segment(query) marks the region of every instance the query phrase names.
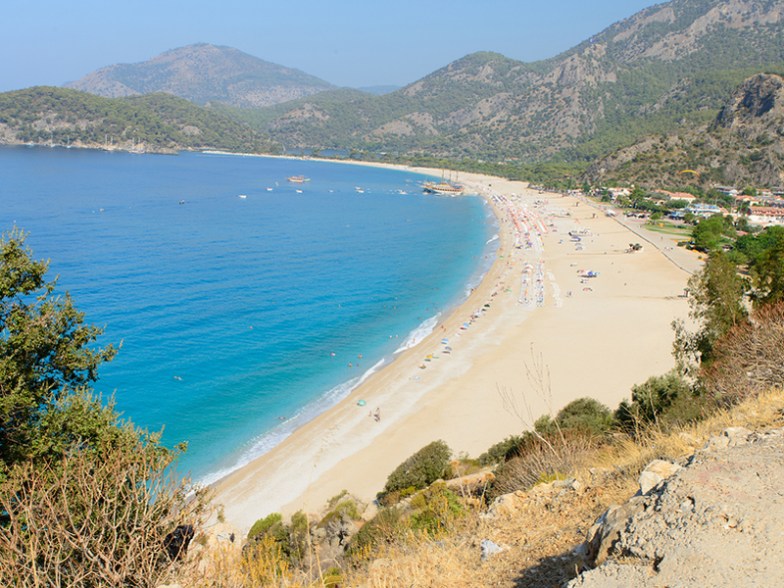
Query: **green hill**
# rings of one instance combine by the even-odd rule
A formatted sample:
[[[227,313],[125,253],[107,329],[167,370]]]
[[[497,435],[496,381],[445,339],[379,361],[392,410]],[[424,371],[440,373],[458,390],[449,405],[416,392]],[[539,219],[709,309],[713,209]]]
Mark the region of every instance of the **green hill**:
[[[650,136],[598,160],[589,168],[585,179],[592,183],[628,183],[675,186],[689,184],[708,186],[719,184],[779,187],[784,185],[784,77],[773,74],[757,74],[744,81],[729,97],[710,123],[673,133]]]
[[[183,99],[166,94],[156,94],[124,98],[103,98],[74,90],[52,87],[35,87],[27,89],[0,94],[0,143],[14,144],[29,143],[158,151],[172,151],[182,149],[222,149],[236,151],[274,151],[274,146],[259,133],[225,114],[197,106]]]

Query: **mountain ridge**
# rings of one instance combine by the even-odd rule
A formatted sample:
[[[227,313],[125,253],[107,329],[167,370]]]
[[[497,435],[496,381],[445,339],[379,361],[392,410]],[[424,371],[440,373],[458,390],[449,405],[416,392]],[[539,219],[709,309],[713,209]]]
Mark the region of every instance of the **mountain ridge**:
[[[602,158],[590,166],[583,179],[592,183],[660,183],[674,185],[690,183],[701,184],[759,185],[773,187],[784,186],[784,76],[773,73],[759,73],[748,78],[734,90],[711,121],[683,132],[647,137],[628,147],[620,149]]]
[[[166,92],[202,105],[212,102],[219,102],[245,108],[269,106],[334,88],[331,84],[301,71],[265,61],[234,48],[203,43],[197,43],[167,51],[141,63],[110,65],[90,73],[79,80],[67,83],[65,87],[111,98]]]
[[[705,119],[744,77],[784,62],[784,37],[781,24],[784,8],[772,0],[675,0],[645,9],[555,57],[534,63],[519,62],[489,51],[468,55],[391,94],[354,104],[350,122],[340,108],[331,109],[307,100],[297,102],[264,129],[286,146],[302,148],[335,147],[308,143],[308,138],[326,135],[336,142],[373,152],[428,153],[438,157],[470,157],[495,161],[539,161],[554,157],[583,161],[602,152],[606,143],[621,141],[631,145],[641,132]]]

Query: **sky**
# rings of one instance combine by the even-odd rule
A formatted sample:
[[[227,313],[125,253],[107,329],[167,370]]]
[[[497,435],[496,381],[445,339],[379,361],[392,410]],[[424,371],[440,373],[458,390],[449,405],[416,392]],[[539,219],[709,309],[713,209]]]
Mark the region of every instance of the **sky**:
[[[338,86],[361,87],[409,84],[461,57],[477,51],[494,51],[523,62],[549,58],[584,41],[613,23],[654,4],[656,0],[334,0],[58,0],[3,0],[3,17],[0,21],[0,92],[38,85],[61,85],[109,64],[142,62],[170,49],[200,42],[230,46],[270,62],[301,70]]]

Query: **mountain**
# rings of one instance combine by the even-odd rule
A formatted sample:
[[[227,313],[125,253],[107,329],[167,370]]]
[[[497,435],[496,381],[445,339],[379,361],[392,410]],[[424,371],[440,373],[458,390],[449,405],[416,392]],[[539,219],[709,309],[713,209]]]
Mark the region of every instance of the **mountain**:
[[[331,84],[295,69],[288,68],[259,59],[236,49],[208,44],[196,44],[171,50],[142,63],[112,65],[93,72],[79,80],[68,83],[66,87],[106,97],[121,97],[163,92],[175,95],[200,105],[217,102],[245,108],[263,107],[307,96],[333,88]]]
[[[184,149],[221,149],[235,151],[275,151],[275,147],[257,132],[225,114],[195,105],[184,99],[163,93],[121,98],[104,98],[70,89],[51,87],[35,87],[0,94],[0,144],[14,144],[29,143],[146,151],[169,152]]]
[[[390,93],[397,90],[401,88],[400,86],[390,85],[380,85],[376,86],[370,86],[357,88],[361,91],[375,95],[382,95]]]
[[[586,180],[595,183],[633,182],[675,186],[686,183],[770,186],[775,187],[784,186],[784,77],[773,74],[758,74],[747,79],[734,91],[711,123],[683,132],[645,138],[632,146],[621,149],[593,164],[586,173]]]
[[[346,147],[402,154],[428,154],[441,157],[482,159],[489,161],[540,161],[554,158],[585,162],[620,146],[632,144],[642,136],[710,119],[735,86],[754,72],[780,69],[784,61],[784,36],[782,22],[783,4],[775,0],[673,0],[644,10],[612,26],[561,55],[536,63],[523,63],[496,53],[476,53],[465,57],[400,90],[382,96],[358,97],[352,102],[328,105],[307,99],[289,105],[264,128],[286,147]]]

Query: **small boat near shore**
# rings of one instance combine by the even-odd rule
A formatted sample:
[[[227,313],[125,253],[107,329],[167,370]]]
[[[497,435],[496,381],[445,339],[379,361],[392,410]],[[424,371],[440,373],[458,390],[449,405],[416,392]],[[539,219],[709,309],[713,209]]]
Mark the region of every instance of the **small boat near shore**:
[[[288,181],[292,183],[301,184],[311,180],[309,179],[311,178],[306,178],[306,177],[302,175],[297,175],[299,176],[291,176],[287,178]]]

